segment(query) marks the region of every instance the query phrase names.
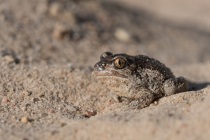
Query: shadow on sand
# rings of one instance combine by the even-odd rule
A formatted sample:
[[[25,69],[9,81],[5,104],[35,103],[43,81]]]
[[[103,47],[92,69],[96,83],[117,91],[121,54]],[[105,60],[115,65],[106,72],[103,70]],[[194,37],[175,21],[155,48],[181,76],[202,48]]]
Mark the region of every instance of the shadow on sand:
[[[189,85],[189,91],[195,91],[203,89],[210,85],[210,82],[197,83],[195,82],[190,82]]]

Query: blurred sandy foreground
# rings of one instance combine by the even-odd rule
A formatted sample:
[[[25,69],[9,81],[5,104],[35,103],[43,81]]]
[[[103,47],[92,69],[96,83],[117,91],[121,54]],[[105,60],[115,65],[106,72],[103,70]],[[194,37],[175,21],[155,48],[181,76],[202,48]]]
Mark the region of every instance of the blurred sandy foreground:
[[[0,0],[0,98],[0,139],[18,139],[22,140],[45,139],[114,139],[162,139],[188,139],[192,140],[203,139],[209,139],[210,135],[209,103],[210,97],[210,61],[210,32],[208,7],[210,2],[204,0],[200,1],[174,1],[158,0],[143,1],[133,0],[129,1],[77,0]],[[192,91],[165,97],[145,108],[140,110],[129,110],[120,103],[115,103],[109,98],[110,91],[96,80],[91,74],[93,65],[97,62],[103,51],[111,51],[115,53],[124,52],[134,55],[141,54],[156,58],[171,68],[175,75],[185,77],[194,83],[194,87]]]

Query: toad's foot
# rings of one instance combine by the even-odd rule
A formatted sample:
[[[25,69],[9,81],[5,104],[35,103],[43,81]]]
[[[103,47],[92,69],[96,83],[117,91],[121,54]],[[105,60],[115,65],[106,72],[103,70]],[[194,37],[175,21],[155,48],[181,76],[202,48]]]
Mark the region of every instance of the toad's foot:
[[[177,93],[184,92],[189,90],[189,82],[183,77],[180,77],[176,78],[177,92]]]
[[[175,80],[171,78],[165,81],[164,84],[163,89],[164,87],[164,92],[166,96],[171,95],[177,93],[184,92],[188,90],[189,85],[186,79],[182,77],[179,77],[175,79]]]
[[[146,91],[137,99],[132,100],[129,104],[129,108],[136,109],[141,109],[150,105],[155,99],[155,97],[153,93],[148,91],[148,92]]]

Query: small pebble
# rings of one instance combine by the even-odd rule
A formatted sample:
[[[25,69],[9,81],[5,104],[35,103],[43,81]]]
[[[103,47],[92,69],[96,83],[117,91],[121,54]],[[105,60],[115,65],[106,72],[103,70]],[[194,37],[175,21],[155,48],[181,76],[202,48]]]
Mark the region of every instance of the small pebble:
[[[158,105],[158,101],[154,101],[154,105]]]
[[[88,110],[88,112],[87,110],[84,116],[88,118],[89,118],[96,115],[97,113],[97,112],[92,110]]]
[[[69,30],[68,28],[62,25],[56,25],[54,28],[54,30],[52,34],[52,35],[55,39],[59,40],[63,39]]]
[[[15,60],[13,56],[11,55],[7,55],[3,57],[4,61],[8,64],[15,62]]]
[[[66,108],[71,112],[74,112],[78,110],[74,107],[75,106],[70,105],[69,104]]]
[[[24,106],[25,107],[21,107],[21,110],[24,112],[28,109]]]
[[[24,92],[23,90],[21,94],[24,96],[30,96],[32,93],[28,91],[24,90]]]
[[[55,110],[53,109],[49,109],[48,112],[51,113],[55,113]]]
[[[28,117],[22,117],[21,120],[22,123],[28,123],[29,121]]]
[[[129,42],[131,39],[131,37],[129,33],[125,30],[121,28],[120,28],[116,29],[116,30],[114,34],[117,40],[118,39],[120,41],[125,42]]]

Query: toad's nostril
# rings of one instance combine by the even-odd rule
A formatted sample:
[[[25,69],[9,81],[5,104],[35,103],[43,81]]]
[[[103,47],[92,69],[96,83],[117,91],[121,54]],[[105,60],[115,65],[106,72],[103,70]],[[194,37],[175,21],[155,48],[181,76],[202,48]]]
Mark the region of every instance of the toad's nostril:
[[[94,69],[98,71],[101,71],[105,69],[105,64],[103,63],[98,63],[94,65]]]
[[[104,63],[103,63],[99,66],[104,67],[107,65]]]

